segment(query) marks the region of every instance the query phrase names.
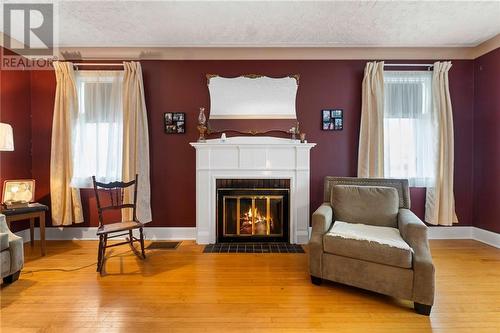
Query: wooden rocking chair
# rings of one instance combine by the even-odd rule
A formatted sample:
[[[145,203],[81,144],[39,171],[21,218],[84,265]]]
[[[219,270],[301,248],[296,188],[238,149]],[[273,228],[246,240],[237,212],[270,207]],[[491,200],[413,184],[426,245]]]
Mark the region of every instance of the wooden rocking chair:
[[[97,266],[97,271],[101,274],[105,259],[106,248],[129,244],[134,252],[136,254],[144,259],[146,258],[144,248],[143,224],[137,220],[136,215],[137,189],[138,175],[136,175],[134,180],[129,182],[118,182],[105,183],[97,182],[94,176],[92,177],[98,212],[99,222],[97,233],[99,237],[99,242]],[[103,212],[110,210],[119,210],[127,208],[133,210],[133,217],[132,221],[125,221],[109,223],[105,223],[103,217]],[[125,189],[134,185],[133,203],[123,203],[124,193]],[[108,193],[111,204],[102,208],[100,194]],[[129,235],[126,241],[107,245],[108,239]],[[141,252],[140,254],[134,249],[133,242],[139,242],[141,247]],[[140,238],[134,237],[132,231],[139,228]]]

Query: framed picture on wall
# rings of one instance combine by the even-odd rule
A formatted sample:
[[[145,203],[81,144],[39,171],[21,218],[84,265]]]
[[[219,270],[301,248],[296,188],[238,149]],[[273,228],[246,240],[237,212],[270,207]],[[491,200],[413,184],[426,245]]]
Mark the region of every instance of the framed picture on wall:
[[[322,111],[321,109],[322,115],[322,130],[329,131],[336,131],[343,130],[343,109],[323,109]]]
[[[168,113],[164,113],[164,129],[166,134],[181,134],[185,133],[185,113],[181,112],[166,112]]]

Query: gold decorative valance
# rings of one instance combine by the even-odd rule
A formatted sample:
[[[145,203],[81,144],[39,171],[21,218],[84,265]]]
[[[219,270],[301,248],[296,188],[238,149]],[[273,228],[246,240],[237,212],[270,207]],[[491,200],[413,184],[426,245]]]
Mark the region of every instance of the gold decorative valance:
[[[245,75],[238,76],[240,77],[251,78],[252,79],[264,77],[269,77],[269,76],[257,74],[245,74]],[[299,84],[300,74],[293,74],[283,77],[278,77],[281,78],[286,78],[286,77],[295,79],[297,83],[298,86]],[[223,77],[217,74],[206,74],[207,81],[207,85],[211,84],[210,83],[210,79],[216,77]]]

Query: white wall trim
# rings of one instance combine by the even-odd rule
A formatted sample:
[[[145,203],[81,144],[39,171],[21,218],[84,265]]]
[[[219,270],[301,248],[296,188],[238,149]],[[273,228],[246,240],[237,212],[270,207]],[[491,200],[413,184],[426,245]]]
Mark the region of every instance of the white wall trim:
[[[70,60],[103,60],[107,59],[152,60],[332,60],[337,59],[341,60],[406,59],[412,60],[423,59],[427,60],[434,59],[438,60],[445,59],[475,59],[500,47],[500,34],[475,46],[439,47],[371,47],[344,45],[339,44],[334,47],[288,47],[284,46],[276,47],[203,47],[199,46],[193,47],[100,47],[59,47],[59,59]],[[21,48],[26,45],[11,37],[12,47]],[[6,37],[4,33],[0,31],[0,46],[4,46]]]
[[[118,59],[139,60],[356,60],[391,59],[408,60],[475,59],[499,47],[498,36],[475,47],[352,47],[348,46],[324,47],[63,47],[59,48],[59,59],[70,60],[114,60]]]
[[[455,226],[450,227],[429,227],[429,239],[472,239],[489,245],[500,249],[500,234],[476,227],[468,226],[461,227]],[[144,230],[146,240],[196,240],[196,227],[146,227]],[[55,228],[50,227],[46,229],[46,240],[97,240],[96,231],[97,227],[85,227]],[[24,239],[24,242],[29,242],[29,229],[16,232],[16,234]],[[35,239],[39,241],[39,229],[35,227]]]
[[[428,228],[428,235],[430,240],[449,239],[470,239],[478,241],[497,248],[500,248],[500,234],[483,229],[475,227],[469,226],[457,227],[459,226],[443,227],[433,226]],[[309,234],[311,234],[311,227],[309,230]]]
[[[30,238],[29,238],[30,236],[29,229],[26,229],[21,231],[15,232],[15,236],[16,235],[22,238],[23,238],[24,243],[29,242]],[[38,234],[38,228],[35,228],[35,233]],[[36,235],[35,234],[35,239],[37,239]]]
[[[146,240],[192,240],[196,239],[196,227],[144,227],[144,235]],[[97,227],[72,227],[62,228],[50,227],[46,229],[46,240],[97,240],[98,238],[96,234]],[[15,234],[23,238],[24,242],[29,242],[29,229],[20,231]],[[35,239],[40,240],[39,228],[35,228]]]
[[[473,48],[472,49],[471,56],[475,59],[496,49],[500,47],[500,33],[494,37],[488,40],[487,40]]]
[[[479,228],[470,226],[465,226],[461,227],[457,226],[452,226],[450,227],[429,227],[429,239],[472,239],[495,247],[500,249],[500,234],[494,232]]]
[[[484,229],[473,227],[473,239],[477,240],[484,243],[497,248],[500,248],[500,234],[498,233],[492,232]]]
[[[434,59],[472,59],[475,48],[467,47],[61,47],[59,58],[66,60],[104,60],[108,59],[149,60],[346,60],[395,59],[408,59],[414,60],[423,59],[427,60]]]
[[[428,233],[429,239],[474,239],[473,236],[474,235],[473,230],[476,227],[468,226],[449,226],[451,227],[443,226],[428,226]]]

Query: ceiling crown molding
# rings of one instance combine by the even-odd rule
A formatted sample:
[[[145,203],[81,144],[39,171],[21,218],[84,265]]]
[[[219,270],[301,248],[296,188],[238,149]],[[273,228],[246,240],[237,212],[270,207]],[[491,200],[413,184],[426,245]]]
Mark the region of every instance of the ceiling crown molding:
[[[443,60],[474,59],[500,47],[500,33],[496,36],[474,47],[62,47],[58,48],[58,58],[68,60],[105,60],[109,59],[132,60],[368,60],[379,59],[388,60],[392,59],[405,60]],[[11,37],[11,45],[22,48],[23,44]],[[0,45],[5,46],[4,40],[9,37],[0,32]]]
[[[472,59],[473,59],[477,58],[498,48],[500,48],[500,34],[497,34],[496,36],[480,44],[473,48],[472,49]]]
[[[61,57],[67,60],[92,60],[119,59],[142,60],[344,60],[349,59],[356,60],[379,59],[419,60],[466,59],[473,59],[494,49],[495,42],[475,47],[250,47],[166,47],[146,48],[140,47],[100,48],[60,48]],[[480,51],[475,49],[481,47]]]
[[[171,47],[163,47],[159,48],[61,48],[61,57],[67,60],[127,59],[134,60],[319,60],[364,59],[471,59],[469,48],[299,48],[295,47],[265,48],[225,47],[193,47],[189,48]]]

